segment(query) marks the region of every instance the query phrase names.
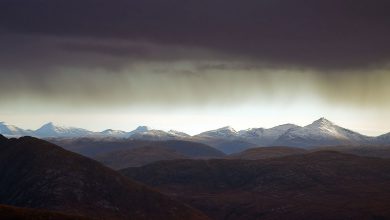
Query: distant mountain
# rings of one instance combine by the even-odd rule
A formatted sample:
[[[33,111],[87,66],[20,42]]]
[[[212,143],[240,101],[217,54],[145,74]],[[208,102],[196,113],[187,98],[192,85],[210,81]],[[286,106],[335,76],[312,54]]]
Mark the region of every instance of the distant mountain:
[[[218,129],[204,132],[197,135],[194,137],[211,138],[236,138],[238,134],[238,133],[236,130],[229,126],[225,127],[223,127]]]
[[[145,126],[138,126],[135,130],[128,132],[129,137],[130,136],[134,134],[146,132],[153,129],[149,128],[151,127]]]
[[[32,136],[43,138],[79,138],[114,139],[121,139],[130,138],[134,140],[156,141],[173,140],[184,140],[202,143],[211,146],[228,154],[240,152],[254,147],[277,146],[286,146],[310,148],[328,146],[353,145],[359,145],[363,146],[372,145],[390,145],[390,133],[375,137],[369,137],[339,126],[324,118],[321,118],[306,126],[302,127],[292,124],[285,124],[270,128],[253,128],[237,131],[233,128],[228,126],[213,130],[203,132],[193,136],[187,134],[183,132],[172,130],[166,131],[155,129],[145,126],[139,126],[134,130],[129,132],[125,131],[108,129],[101,132],[94,132],[81,128],[58,126],[51,123],[47,123],[35,131],[28,130],[24,130],[15,126],[8,125],[3,122],[0,123],[0,133],[9,137]]]
[[[152,129],[146,126],[139,126],[139,127],[132,131],[128,133],[128,137],[133,138],[131,139],[145,140],[156,141],[167,140],[171,140],[184,139],[190,137],[190,135],[186,134],[187,133],[172,130],[168,131],[168,132],[160,130]]]
[[[0,178],[0,204],[4,204],[22,207],[45,209],[64,212],[70,214],[82,215],[102,219],[189,219],[209,219],[198,211],[190,207],[135,182],[102,165],[95,161],[67,151],[57,146],[45,141],[30,137],[23,137],[18,139],[8,139],[0,138],[0,171],[2,178]]]
[[[45,137],[81,137],[91,135],[94,133],[85,129],[72,127],[59,126],[55,125],[51,122],[44,125],[40,128],[33,132],[34,136],[41,137],[41,138]]]
[[[275,141],[272,145],[284,146],[288,146],[305,147],[307,148],[321,146],[344,145],[355,145],[371,143],[369,142],[371,141],[370,137],[362,135],[358,133],[338,126],[328,120],[324,118],[319,118],[321,119],[315,121],[311,124],[304,127],[299,127],[293,128],[288,130]]]
[[[4,122],[0,122],[0,134],[11,137],[14,136],[20,136],[31,135],[32,133],[32,131],[30,130],[25,130],[20,128],[13,125],[10,125]]]
[[[257,144],[247,141],[239,136],[240,134],[236,130],[229,126],[223,127],[215,130],[207,131],[191,137],[191,140],[209,145],[227,154],[235,153],[240,152],[249,148],[256,147]]]
[[[129,137],[133,139],[144,140],[151,140],[155,141],[162,140],[175,140],[184,139],[189,137],[189,135],[181,132],[173,131],[168,131],[168,132],[160,130],[146,130],[148,131],[132,133]]]
[[[289,130],[300,127],[292,124],[285,124],[268,129],[262,128],[254,128],[245,130],[237,131],[230,127],[225,127],[218,129],[205,132],[202,133],[193,137],[193,140],[210,145],[228,154],[236,153],[241,152],[248,149],[261,146],[268,146],[272,145],[278,138]]]
[[[240,138],[250,142],[253,143],[257,144],[259,146],[268,146],[273,144],[281,135],[285,134],[288,130],[292,129],[296,129],[300,128],[299,126],[292,124],[284,124],[286,125],[282,125],[267,129],[263,128],[254,128],[246,130],[239,131],[239,134]]]
[[[174,130],[169,130],[168,133],[178,136],[184,138],[189,138],[192,136],[186,133]]]
[[[385,159],[362,157],[328,151],[318,152],[270,159],[254,160],[185,160],[163,161],[140,167],[126,169],[122,170],[122,174],[160,190],[203,211],[214,219],[219,220],[225,219],[246,220],[262,219],[266,220],[277,219],[320,219],[324,220],[335,219],[390,219],[390,175],[390,159]]]
[[[128,133],[124,131],[118,130],[109,129],[105,130],[101,132],[100,133],[101,136],[113,137],[120,138],[124,138],[128,136]],[[97,133],[96,136],[99,136]]]
[[[263,159],[274,158],[293,155],[298,155],[308,153],[308,151],[304,149],[300,148],[292,147],[278,147],[274,146],[276,147],[262,147],[249,149],[239,153],[229,155],[225,158],[232,159],[237,159],[254,160]]]
[[[378,136],[375,140],[376,143],[382,145],[389,145],[390,147],[390,133],[386,133],[388,134],[385,134]]]

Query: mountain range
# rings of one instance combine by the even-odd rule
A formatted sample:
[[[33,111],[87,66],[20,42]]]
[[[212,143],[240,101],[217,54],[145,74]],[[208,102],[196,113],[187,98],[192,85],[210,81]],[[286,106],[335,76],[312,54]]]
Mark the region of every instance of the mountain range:
[[[95,150],[118,150],[101,156],[98,161],[106,165],[119,170],[115,171],[93,160],[66,150],[50,142],[32,137],[8,138],[0,135],[0,211],[0,219],[81,219],[168,219],[172,220],[181,219],[195,220],[208,219],[240,219],[244,220],[267,219],[389,219],[390,159],[384,158],[385,154],[389,155],[388,147],[353,147],[339,146],[308,149],[289,147],[264,147],[252,149],[236,154],[226,155],[204,144],[179,140],[161,141],[152,141],[125,139],[104,139],[107,144],[93,138],[64,138],[63,140],[79,142],[83,149],[96,154]]]
[[[167,131],[152,129],[145,126],[141,126],[130,132],[108,129],[101,132],[95,132],[80,128],[59,126],[52,123],[48,123],[36,130],[26,130],[0,121],[0,134],[10,137],[27,136],[25,135],[41,138],[81,138],[85,137],[94,138],[115,138],[113,139],[128,138],[138,140],[151,140],[155,141],[168,140],[184,140],[198,142],[206,144],[216,148],[228,154],[235,153],[251,148],[261,146],[286,146],[308,148],[323,146],[354,145],[390,145],[390,133],[375,137],[366,136],[345,128],[339,126],[324,118],[320,118],[312,123],[303,127],[292,124],[286,124],[267,129],[265,128],[254,128],[237,131],[231,127],[225,127],[214,130],[203,132],[197,135],[191,136],[183,132],[171,130]]]

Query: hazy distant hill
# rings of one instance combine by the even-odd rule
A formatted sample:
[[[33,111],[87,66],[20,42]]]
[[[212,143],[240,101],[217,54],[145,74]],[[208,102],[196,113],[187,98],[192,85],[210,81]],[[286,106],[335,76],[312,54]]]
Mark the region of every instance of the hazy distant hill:
[[[221,151],[226,154],[230,154],[240,152],[251,148],[258,147],[258,145],[238,139],[225,139],[221,138],[205,137],[194,137],[190,140],[197,142],[206,144],[215,148]]]
[[[141,182],[154,187],[181,200],[189,203],[216,219],[240,219],[244,220],[263,219],[390,219],[390,159],[385,159],[362,157],[334,152],[323,151],[312,153],[271,159],[255,160],[193,160],[163,161],[137,168],[124,169],[122,173]]]
[[[0,203],[21,207],[39,208],[81,215],[110,219],[118,218],[123,219],[207,219],[200,212],[146,187],[134,182],[88,158],[67,151],[57,146],[45,141],[29,137],[24,137],[17,139],[6,139],[0,135],[0,171],[2,178],[0,178]]]
[[[376,138],[376,142],[379,144],[384,145],[389,145],[390,147],[390,133],[386,133],[386,134],[381,135]]]

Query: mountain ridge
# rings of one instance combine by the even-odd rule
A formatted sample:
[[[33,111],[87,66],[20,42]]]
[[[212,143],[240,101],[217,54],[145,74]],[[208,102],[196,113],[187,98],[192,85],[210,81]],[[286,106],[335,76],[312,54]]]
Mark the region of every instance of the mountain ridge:
[[[46,124],[34,131],[26,130],[1,122],[0,125],[0,133],[11,137],[24,136],[26,135],[41,138],[81,138],[85,137],[96,138],[127,138],[139,140],[153,140],[157,141],[172,140],[183,140],[194,141],[206,144],[221,150],[227,153],[236,153],[239,151],[255,147],[266,146],[286,146],[310,148],[320,146],[351,145],[369,145],[371,144],[390,145],[390,133],[377,136],[367,136],[339,126],[323,117],[303,127],[293,124],[284,124],[269,128],[253,128],[237,131],[233,128],[228,126],[200,133],[192,136],[182,132],[172,130],[166,131],[155,129],[145,126],[139,126],[133,130],[128,132],[126,131],[107,129],[101,132],[94,132],[82,128],[59,126],[51,122]],[[240,147],[234,150],[234,147],[238,142]]]

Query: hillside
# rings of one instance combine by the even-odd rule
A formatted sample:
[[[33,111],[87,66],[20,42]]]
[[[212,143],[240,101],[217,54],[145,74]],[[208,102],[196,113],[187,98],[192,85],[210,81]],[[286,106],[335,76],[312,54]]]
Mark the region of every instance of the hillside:
[[[229,155],[225,158],[234,159],[254,160],[280,157],[292,155],[296,155],[303,154],[309,152],[305,150],[306,149],[291,147],[278,147],[274,146],[276,147],[262,147],[249,149],[239,153]]]
[[[254,160],[210,160],[206,161],[196,160],[164,161],[142,167],[125,169],[122,173],[141,182],[154,187],[181,200],[189,203],[215,219],[241,219],[245,220],[260,219],[390,219],[390,213],[390,171],[390,160],[385,159],[362,157],[328,151],[318,152],[272,159]]]
[[[216,137],[198,137],[200,136],[191,138],[192,141],[202,143],[211,146],[216,149],[226,154],[238,153],[251,148],[258,147],[256,144],[244,141],[244,140],[233,139],[227,138],[228,139]]]
[[[189,157],[194,158],[200,158],[221,157],[225,154],[216,149],[204,144],[191,141],[172,140],[162,141],[155,141],[137,140],[129,139],[107,138],[54,138],[48,140],[48,141],[62,147],[67,150],[92,158],[95,158],[101,155],[105,155],[114,152],[134,149],[147,146],[151,146],[156,148],[160,148],[159,147],[172,150]]]
[[[136,167],[159,161],[166,160],[185,159],[189,157],[181,154],[174,150],[167,148],[163,147],[151,146],[145,146],[137,148],[128,150],[116,151],[105,154],[100,155],[95,158],[94,159],[111,168],[116,169],[121,169],[129,167]]]
[[[83,217],[81,216],[69,215],[57,212],[50,211],[44,210],[33,209],[14,207],[15,206],[0,205],[0,219],[15,220],[92,220],[92,218]]]
[[[128,149],[113,151],[95,156],[94,159],[114,169],[123,169],[123,168],[140,166],[163,160],[170,160],[190,158],[196,159],[197,158],[219,158],[224,156],[223,153],[209,146],[200,143],[184,141],[177,141],[173,140],[169,141],[146,141],[142,142],[138,141],[130,141],[128,140],[130,148]],[[139,144],[132,144],[137,143]]]
[[[0,203],[14,206],[44,209],[63,212],[72,214],[111,219],[154,219],[158,218],[167,219],[208,219],[198,211],[146,187],[130,180],[114,171],[103,166],[92,160],[65,150],[48,142],[30,137],[24,137],[17,139],[6,139],[0,137],[0,172],[3,176],[0,180]]]
[[[390,146],[333,146],[329,147],[320,147],[309,151],[316,152],[314,151],[328,150],[351,154],[359,156],[371,157],[386,158],[390,158]]]

